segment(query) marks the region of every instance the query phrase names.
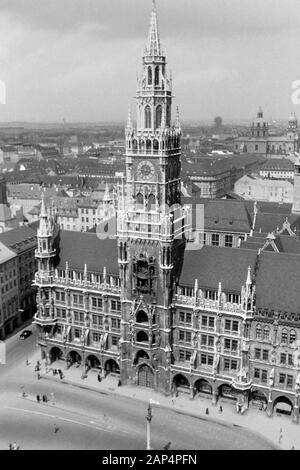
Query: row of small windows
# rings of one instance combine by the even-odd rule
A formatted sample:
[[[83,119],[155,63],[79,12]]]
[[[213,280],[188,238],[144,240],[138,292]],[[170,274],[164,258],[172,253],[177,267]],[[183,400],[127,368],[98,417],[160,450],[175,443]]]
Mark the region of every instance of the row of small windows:
[[[295,342],[297,338],[296,332],[293,330],[288,331],[287,329],[283,329],[281,333],[281,343],[287,344],[291,344]],[[256,328],[256,339],[258,339],[269,340],[270,334],[270,327],[267,326],[263,328],[259,325],[257,325]]]
[[[92,297],[91,300],[91,304],[93,309],[102,309],[103,305],[103,299],[99,297]],[[83,306],[84,300],[84,296],[82,295],[73,294],[73,305],[76,305]],[[117,300],[111,300],[110,305],[112,310],[116,311],[120,311],[121,309],[121,301]],[[58,291],[56,293],[56,300],[60,302],[65,302],[66,300],[66,296],[64,292]],[[46,298],[49,298],[49,294],[46,290],[45,293]]]
[[[158,151],[159,149],[159,141],[156,139],[152,139],[154,140],[149,139],[143,140],[144,139],[139,140],[133,139],[131,145],[131,140],[128,141],[128,145],[129,149],[132,147],[133,150],[137,150],[139,146],[139,148],[141,152],[148,151],[153,151],[151,150]],[[177,136],[172,136],[174,137],[169,137],[161,141],[161,148],[162,150],[175,148],[179,148],[180,146],[180,138]]]
[[[279,373],[278,379],[278,383],[288,388],[292,389],[294,384],[294,378],[292,375],[281,373]],[[268,371],[264,369],[255,368],[254,371],[254,378],[261,382],[262,383],[267,383],[268,375]]]
[[[102,315],[92,315],[92,323],[93,327],[100,328],[102,328],[105,322],[108,326],[109,324],[109,320],[104,320]],[[82,312],[75,311],[73,315],[74,323],[80,324],[84,324],[84,313]],[[111,328],[114,329],[120,330],[121,322],[122,321],[118,318],[111,318],[110,321]],[[63,320],[66,320],[66,309],[62,309],[58,308],[56,310],[57,317]]]

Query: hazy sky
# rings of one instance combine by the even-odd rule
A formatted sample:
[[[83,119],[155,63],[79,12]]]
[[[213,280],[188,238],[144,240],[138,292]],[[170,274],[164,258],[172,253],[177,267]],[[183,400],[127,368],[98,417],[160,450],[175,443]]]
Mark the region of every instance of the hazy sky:
[[[68,121],[126,121],[128,102],[135,94],[136,72],[140,71],[141,59],[147,37],[152,0],[0,0],[0,79],[6,83],[6,105],[0,105],[0,121],[60,121],[64,118]],[[167,55],[169,67],[173,73],[173,87],[176,104],[180,105],[182,120],[213,120],[215,115],[222,115],[224,120],[251,119],[261,104],[267,118],[287,117],[293,110],[300,118],[300,105],[293,105],[291,99],[293,81],[300,80],[299,44],[300,40],[300,0],[157,0],[160,36]]]

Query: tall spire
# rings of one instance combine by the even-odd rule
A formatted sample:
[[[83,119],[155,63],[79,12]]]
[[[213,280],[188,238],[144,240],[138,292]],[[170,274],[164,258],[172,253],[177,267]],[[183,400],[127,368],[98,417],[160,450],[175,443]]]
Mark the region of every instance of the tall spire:
[[[151,15],[149,31],[148,40],[145,52],[145,55],[150,56],[161,56],[162,54],[161,46],[160,41],[158,29],[157,13],[155,0],[152,0],[152,11]]]
[[[132,125],[131,110],[131,105],[129,102],[128,107],[128,112],[127,123],[127,127],[128,129],[132,129]]]

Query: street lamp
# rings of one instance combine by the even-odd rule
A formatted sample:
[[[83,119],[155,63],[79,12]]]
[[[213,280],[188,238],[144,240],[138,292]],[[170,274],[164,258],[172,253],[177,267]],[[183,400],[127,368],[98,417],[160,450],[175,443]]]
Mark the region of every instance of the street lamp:
[[[152,412],[151,401],[149,401],[148,410],[147,409],[148,413],[146,416],[147,426],[147,445],[146,449],[149,450],[151,450],[151,444],[150,446],[151,436],[151,429],[150,429],[152,417],[153,417]]]
[[[147,445],[146,450],[151,450],[151,423],[153,415],[152,414],[152,406],[150,405],[160,405],[160,403],[155,401],[150,398],[149,401],[148,409],[147,410],[148,414],[146,415],[147,427]]]

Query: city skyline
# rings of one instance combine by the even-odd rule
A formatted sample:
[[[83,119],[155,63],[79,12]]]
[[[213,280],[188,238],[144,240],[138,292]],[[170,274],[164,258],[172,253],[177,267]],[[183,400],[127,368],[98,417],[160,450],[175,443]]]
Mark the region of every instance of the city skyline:
[[[135,77],[141,68],[140,58],[143,51],[151,6],[151,0],[139,1],[135,0],[87,1],[84,12],[77,1],[64,1],[63,6],[54,0],[50,5],[43,1],[25,1],[0,1],[0,59],[2,72],[0,78],[6,84],[6,105],[1,105],[1,122],[25,121],[30,122],[60,122],[64,119],[68,122],[124,122],[129,100],[134,111]],[[300,6],[295,0],[289,0],[289,9],[280,0],[251,1],[244,1],[242,6],[235,0],[207,2],[173,0],[171,10],[169,0],[159,0],[157,4],[162,44],[168,56],[175,79],[173,84],[176,88],[175,105],[179,103],[183,121],[211,121],[215,115],[222,115],[225,121],[251,120],[256,114],[257,109],[260,104],[266,116],[283,119],[292,112],[298,114],[298,106],[292,103],[292,83],[299,78],[293,47],[300,33],[297,19]]]

